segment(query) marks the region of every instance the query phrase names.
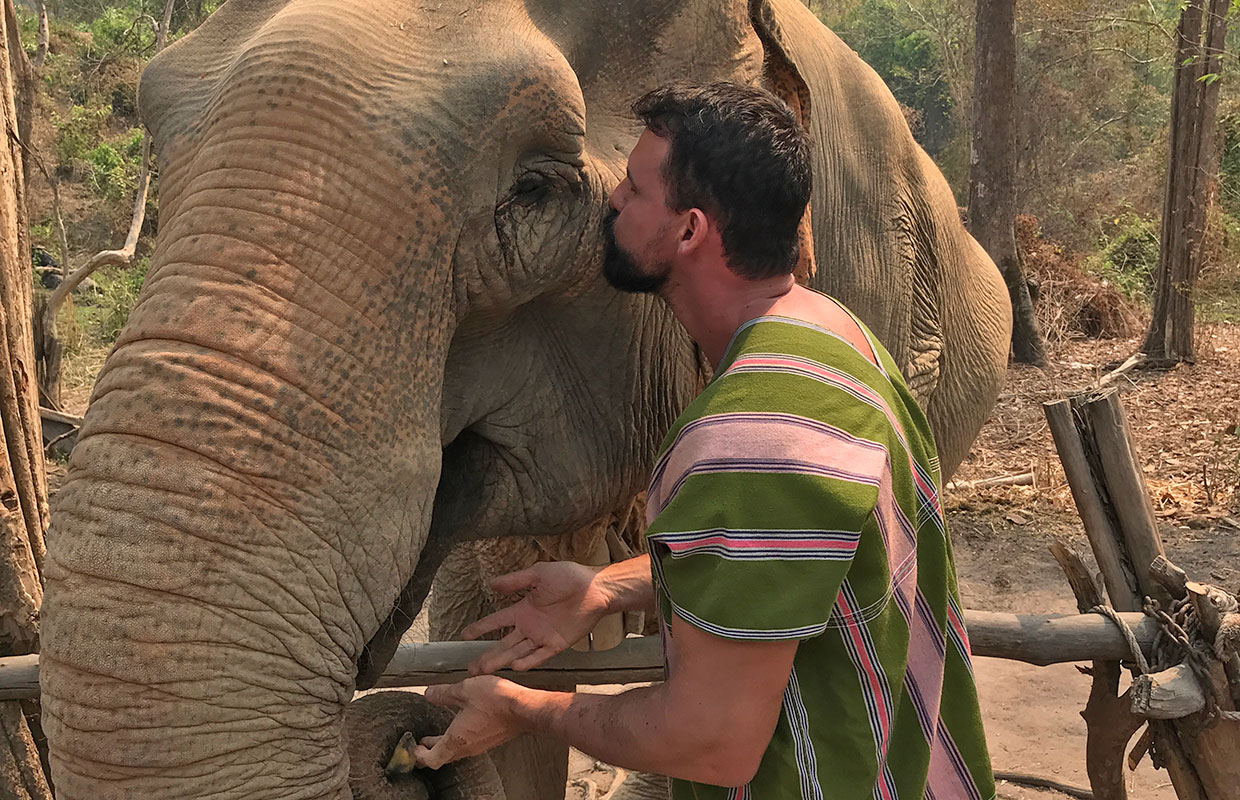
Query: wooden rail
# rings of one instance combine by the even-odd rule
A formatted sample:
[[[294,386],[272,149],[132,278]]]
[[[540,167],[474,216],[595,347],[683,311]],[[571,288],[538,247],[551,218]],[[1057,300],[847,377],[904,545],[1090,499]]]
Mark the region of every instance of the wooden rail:
[[[1126,659],[1130,656],[1124,637],[1111,621],[1097,614],[1057,616],[968,611],[964,613],[974,655],[1017,660],[1037,665],[1101,659]],[[663,676],[661,643],[657,637],[629,638],[613,649],[599,652],[566,651],[541,668],[524,673],[499,673],[520,682],[589,685],[659,681]],[[377,686],[391,688],[453,683],[467,676],[467,666],[492,644],[488,642],[438,642],[401,645]],[[38,697],[38,655],[0,658],[0,700]],[[1146,651],[1152,645],[1157,623],[1140,613],[1120,614],[1135,633],[1139,643]]]

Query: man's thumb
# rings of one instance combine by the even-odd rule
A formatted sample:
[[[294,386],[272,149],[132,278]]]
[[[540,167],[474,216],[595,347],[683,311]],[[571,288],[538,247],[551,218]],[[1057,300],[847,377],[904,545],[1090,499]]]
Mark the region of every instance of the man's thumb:
[[[441,744],[443,736],[425,737],[412,751],[415,764],[419,767],[437,770],[446,763],[445,749]]]

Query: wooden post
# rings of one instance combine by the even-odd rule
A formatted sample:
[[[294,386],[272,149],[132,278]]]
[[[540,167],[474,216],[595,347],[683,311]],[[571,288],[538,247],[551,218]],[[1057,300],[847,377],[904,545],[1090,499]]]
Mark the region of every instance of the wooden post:
[[[1101,477],[1122,538],[1123,548],[1134,567],[1137,588],[1143,596],[1152,597],[1166,607],[1170,601],[1170,595],[1152,576],[1148,568],[1165,553],[1154,515],[1147,485],[1133,444],[1117,389],[1109,388],[1080,402],[1085,424],[1083,435],[1091,437]]]
[[[1087,724],[1086,767],[1095,800],[1127,800],[1124,766],[1127,743],[1145,722],[1131,711],[1128,694],[1119,695],[1120,661],[1115,659],[1094,659],[1089,670],[1092,680],[1088,701],[1081,715]],[[1063,570],[1076,597],[1079,611],[1084,612],[1105,602],[1093,576],[1077,553],[1058,541],[1051,544],[1052,553]]]
[[[1085,451],[1074,408],[1068,399],[1044,404],[1044,411],[1087,537],[1099,568],[1112,606],[1120,611],[1141,612],[1142,606],[1132,566],[1127,560],[1119,543],[1120,537],[1104,502],[1103,496]]]
[[[1167,609],[1178,581],[1177,571],[1167,562],[1140,466],[1116,389],[1045,405],[1046,413],[1088,535],[1114,608],[1129,607],[1149,595]],[[1148,722],[1157,765],[1167,768],[1180,800],[1240,800],[1240,736],[1232,724],[1200,730],[1195,716],[1182,719]],[[1218,677],[1222,677],[1222,707],[1227,711],[1233,706],[1221,664],[1217,664]],[[1109,672],[1101,689],[1095,674],[1095,691],[1113,695]]]

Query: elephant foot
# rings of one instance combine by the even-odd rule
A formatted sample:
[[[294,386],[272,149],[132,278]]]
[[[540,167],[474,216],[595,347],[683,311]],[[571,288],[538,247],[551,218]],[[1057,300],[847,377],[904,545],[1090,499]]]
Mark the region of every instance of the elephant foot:
[[[371,694],[353,702],[345,709],[344,732],[350,763],[350,787],[354,800],[505,800],[502,784],[491,760],[486,756],[464,759],[436,770],[418,768],[413,764],[412,749],[420,739],[444,733],[453,718],[452,712],[431,705],[420,694],[395,691]]]

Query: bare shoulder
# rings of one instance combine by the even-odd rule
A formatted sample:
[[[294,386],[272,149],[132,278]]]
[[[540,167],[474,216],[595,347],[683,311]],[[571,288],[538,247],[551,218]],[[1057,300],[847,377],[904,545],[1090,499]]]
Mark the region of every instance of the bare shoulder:
[[[870,342],[854,317],[840,302],[826,295],[804,287],[798,287],[771,306],[769,313],[810,323],[831,332],[847,341],[873,362],[874,355]]]

